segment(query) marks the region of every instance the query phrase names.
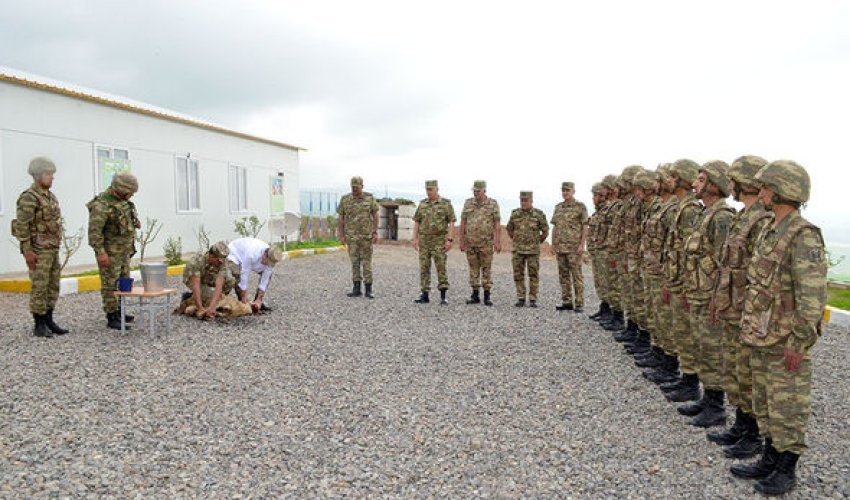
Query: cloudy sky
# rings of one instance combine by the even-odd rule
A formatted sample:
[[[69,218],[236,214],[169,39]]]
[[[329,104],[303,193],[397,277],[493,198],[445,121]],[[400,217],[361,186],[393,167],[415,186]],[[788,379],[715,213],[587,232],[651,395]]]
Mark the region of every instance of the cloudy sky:
[[[506,210],[516,206],[519,189],[534,190],[537,205],[549,211],[558,200],[561,180],[575,180],[580,198],[588,202],[591,183],[632,163],[651,167],[686,156],[701,163],[715,158],[730,161],[743,154],[793,159],[810,169],[814,194],[806,214],[825,229],[828,240],[850,242],[850,225],[845,200],[850,162],[850,2],[716,1],[483,2],[325,1],[79,1],[3,0],[0,21],[0,65],[6,66],[132,98],[310,149],[302,155],[302,189],[346,189],[350,175],[362,174],[370,191],[421,198],[424,179],[439,178],[442,194],[458,202],[467,197],[473,180],[482,177]]]

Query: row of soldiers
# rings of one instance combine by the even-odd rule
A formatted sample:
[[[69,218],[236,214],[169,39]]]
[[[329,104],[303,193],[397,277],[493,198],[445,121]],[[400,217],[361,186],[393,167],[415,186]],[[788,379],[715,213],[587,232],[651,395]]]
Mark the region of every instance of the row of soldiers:
[[[769,496],[785,493],[795,486],[797,460],[806,449],[805,432],[811,409],[811,349],[819,336],[826,299],[826,256],[821,231],[800,215],[800,207],[810,199],[810,179],[805,169],[791,160],[769,162],[757,156],[742,156],[729,165],[719,160],[700,165],[686,158],[650,171],[638,166],[627,167],[619,176],[609,175],[592,187],[595,210],[589,221],[588,251],[592,254],[593,279],[602,305],[593,317],[636,357],[636,366],[648,368],[642,375],[659,385],[670,402],[694,402],[677,408],[680,414],[691,417],[689,424],[706,428],[726,423],[724,395],[736,409],[734,424],[727,430],[707,434],[709,440],[725,447],[724,454],[733,459],[762,454],[755,464],[731,466],[733,476],[759,480],[754,489]],[[730,195],[744,207],[737,211],[726,202]]]

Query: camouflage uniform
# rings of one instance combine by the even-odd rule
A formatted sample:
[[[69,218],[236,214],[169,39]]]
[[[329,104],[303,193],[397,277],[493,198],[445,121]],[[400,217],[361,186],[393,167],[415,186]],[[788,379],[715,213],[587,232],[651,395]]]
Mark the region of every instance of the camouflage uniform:
[[[536,301],[539,288],[539,262],[541,238],[548,233],[548,223],[544,212],[536,208],[526,211],[520,208],[512,210],[506,229],[513,242],[513,251],[512,260],[513,274],[518,300],[526,300],[525,274],[527,269],[529,285],[528,300]]]
[[[623,301],[629,317],[641,331],[647,329],[646,309],[644,299],[643,279],[640,264],[641,258],[640,245],[642,237],[642,225],[644,218],[644,204],[634,194],[630,193],[624,202],[624,212],[622,221],[623,247],[624,256],[623,289]],[[635,177],[646,171],[641,166],[629,166],[624,172],[630,185],[634,185]]]
[[[422,292],[429,292],[431,277],[430,273],[432,259],[436,267],[438,278],[438,289],[446,291],[449,287],[446,264],[447,256],[444,246],[447,240],[449,226],[457,220],[450,200],[439,197],[433,201],[427,198],[421,200],[413,217],[414,222],[418,223],[420,276],[420,286]],[[437,187],[435,181],[429,181],[425,187],[432,187],[430,183],[433,182],[433,187]]]
[[[573,199],[570,203],[563,202],[556,204],[551,220],[553,228],[553,244],[555,248],[561,288],[561,303],[582,307],[584,302],[584,285],[582,269],[582,258],[578,251],[579,245],[588,222],[587,208],[583,203]]]
[[[497,201],[487,197],[483,203],[478,203],[474,197],[466,200],[462,211],[461,220],[465,229],[465,234],[460,235],[464,240],[465,249],[469,267],[469,285],[474,289],[481,287],[486,291],[492,289],[492,279],[491,275],[494,246],[495,231],[500,221],[500,209]]]
[[[352,268],[352,281],[358,283],[362,281],[366,284],[371,284],[373,280],[372,267],[372,226],[374,214],[378,211],[379,207],[373,195],[367,192],[361,192],[360,197],[352,194],[347,194],[342,197],[336,211],[344,222],[344,233]]]
[[[607,303],[607,285],[605,281],[604,266],[605,266],[604,257],[605,250],[604,245],[604,209],[606,202],[602,201],[595,209],[594,213],[589,217],[588,224],[587,249],[591,257],[591,267],[594,287],[600,300]],[[598,183],[593,186],[593,193],[601,192],[603,188],[602,184]]]
[[[130,269],[130,258],[136,253],[135,242],[135,233],[141,226],[135,206],[131,201],[118,198],[114,191],[120,180],[130,174],[116,174],[112,187],[101,193],[86,204],[89,214],[88,243],[97,255],[109,255],[109,265],[99,268],[100,273],[103,310],[108,314],[116,313],[120,309],[118,301],[114,293],[116,289],[116,280],[120,277],[129,277]]]
[[[58,252],[62,237],[61,214],[58,200],[50,190],[35,183],[22,193],[17,200],[16,218],[13,222],[13,234],[19,242],[21,254],[31,251],[35,252],[38,259],[35,270],[28,270],[32,288],[30,299],[30,312],[41,316],[54,308],[58,298],[60,286],[60,264]]]
[[[623,286],[623,274],[622,263],[624,255],[622,221],[625,207],[623,199],[612,200],[607,212],[606,220],[607,232],[605,246],[607,250],[607,273],[611,308],[622,313],[626,308],[622,298]]]
[[[650,325],[650,330],[652,334],[652,343],[662,349],[669,355],[673,355],[677,352],[671,344],[670,333],[672,326],[672,308],[661,300],[661,290],[664,285],[664,278],[663,265],[665,257],[665,245],[671,222],[679,201],[676,197],[671,195],[667,200],[662,202],[657,198],[657,208],[648,210],[648,215],[645,223],[643,243],[643,260],[649,291],[649,308],[654,311]]]
[[[661,268],[657,261],[651,263],[646,260],[647,247],[650,242],[650,236],[647,232],[648,223],[651,218],[661,211],[662,199],[656,195],[652,195],[643,200],[643,217],[638,246],[639,257],[635,260],[640,263],[642,283],[642,294],[638,301],[644,323],[642,327],[651,333],[650,340],[652,345],[657,345],[657,335],[658,329],[656,304],[654,300],[652,290],[657,287],[660,291]],[[654,185],[655,174],[648,174],[652,179]]]
[[[215,245],[207,252],[195,256],[185,265],[183,275],[183,283],[191,293],[192,289],[191,277],[198,277],[200,281],[201,300],[204,305],[208,304],[215,292],[216,280],[220,278],[223,280],[221,296],[226,296],[231,292],[236,284],[236,281],[228,267],[226,258],[228,254],[227,245],[222,242]],[[220,257],[220,264],[216,266],[209,263],[209,256],[211,254]]]

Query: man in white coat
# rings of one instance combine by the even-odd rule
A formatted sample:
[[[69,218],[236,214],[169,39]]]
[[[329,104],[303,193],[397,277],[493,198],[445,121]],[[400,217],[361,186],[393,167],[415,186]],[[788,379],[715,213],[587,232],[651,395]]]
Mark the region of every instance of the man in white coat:
[[[254,312],[265,311],[272,311],[262,302],[276,264],[282,259],[283,254],[280,248],[276,246],[271,247],[264,241],[254,238],[240,238],[232,241],[228,244],[229,252],[227,265],[237,283],[235,287],[235,292],[239,300],[247,304],[247,290],[250,273],[256,273],[260,274],[258,288],[251,306]]]

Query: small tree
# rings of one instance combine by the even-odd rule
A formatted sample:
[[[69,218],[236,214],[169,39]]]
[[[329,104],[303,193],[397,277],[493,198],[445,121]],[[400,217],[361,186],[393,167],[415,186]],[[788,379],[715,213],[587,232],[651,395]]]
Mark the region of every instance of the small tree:
[[[840,257],[834,259],[831,254],[828,250],[826,250],[826,254],[828,266],[830,268],[837,266],[842,263],[845,259],[845,256],[838,256]]]
[[[175,238],[170,236],[166,240],[163,249],[166,260],[169,265],[178,265],[183,263],[182,256],[182,239],[179,237]]]
[[[236,233],[243,237],[251,237],[256,238],[266,223],[264,220],[262,223],[256,215],[252,215],[249,217],[245,217],[234,221],[234,229]]]
[[[80,226],[76,232],[72,234],[68,234],[65,229],[64,219],[60,219],[62,230],[62,247],[61,251],[62,257],[62,261],[60,267],[60,272],[62,271],[72,257],[79,249],[82,243],[84,236],[84,227]]]
[[[157,219],[146,218],[145,225],[136,235],[136,241],[138,241],[140,248],[140,260],[144,261],[145,257],[146,247],[156,239],[163,226]]]
[[[202,223],[198,228],[196,232],[196,237],[198,242],[199,248],[199,252],[206,252],[210,247],[210,240],[211,232],[205,228]]]

